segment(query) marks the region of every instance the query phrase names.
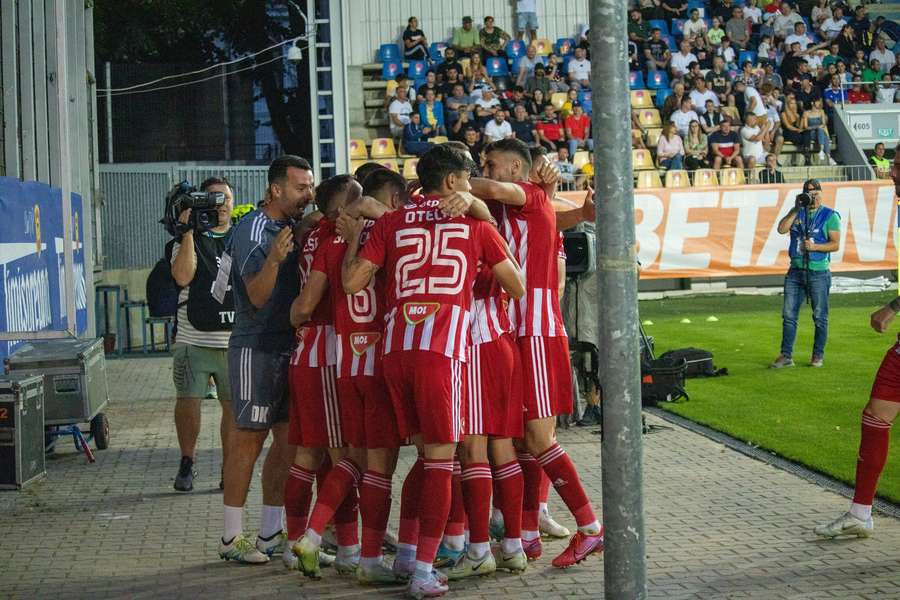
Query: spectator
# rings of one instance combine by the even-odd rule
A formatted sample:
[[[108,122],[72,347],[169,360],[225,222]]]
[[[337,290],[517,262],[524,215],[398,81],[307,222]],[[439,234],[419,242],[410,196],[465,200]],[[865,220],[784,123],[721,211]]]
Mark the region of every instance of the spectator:
[[[472,16],[464,16],[462,20],[462,27],[455,29],[452,38],[451,44],[460,56],[469,56],[474,52],[479,51],[479,35],[477,30],[473,26]]]
[[[867,68],[867,62],[864,50],[858,49],[854,57],[850,62],[849,68],[852,74],[862,76],[863,71]]]
[[[829,87],[824,91],[823,95],[826,112],[830,115],[832,114],[835,107],[842,104],[848,100],[847,93],[843,88],[841,84],[840,76],[836,74],[831,76],[831,82]]]
[[[735,6],[732,0],[721,0],[718,2],[712,2],[711,11],[710,15],[714,20],[717,19],[722,25],[731,17]]]
[[[762,95],[754,86],[745,86],[744,95],[745,108],[744,111],[745,115],[753,114],[759,117],[767,117],[767,110],[762,96],[770,93],[772,89],[768,87],[762,88]]]
[[[775,72],[773,63],[767,62],[764,68],[764,74],[762,80],[762,84],[771,86],[773,89],[782,90],[784,86],[783,79],[779,74]]]
[[[411,98],[414,94],[415,90],[410,90],[411,83],[405,74],[399,73],[394,80],[389,80],[386,85],[386,92],[384,104],[386,111],[396,96],[397,89],[401,87],[405,89],[407,93],[407,98]]]
[[[877,59],[873,59],[869,62],[869,66],[862,71],[862,78],[863,82],[876,82],[882,80],[883,76],[879,60]]]
[[[549,98],[552,91],[552,83],[550,79],[545,76],[545,69],[543,64],[538,63],[534,69],[534,74],[525,81],[525,88],[526,94],[533,97],[535,93],[541,93],[542,97]]]
[[[760,118],[749,112],[746,116],[746,122],[740,131],[742,155],[746,168],[753,169],[757,163],[763,163],[765,160],[765,154],[763,141],[768,131],[769,126],[768,119],[764,117]]]
[[[640,126],[636,117],[632,113],[632,149],[647,149],[643,139],[643,135]]]
[[[701,116],[700,123],[702,129],[707,136],[720,129],[721,122],[723,118],[720,108],[711,101],[707,101],[704,114]]]
[[[876,94],[876,103],[894,103],[896,95],[896,86],[891,75],[886,73],[878,86]]]
[[[833,9],[831,17],[827,18],[822,22],[819,32],[826,41],[831,41],[841,33],[846,24],[843,18],[843,11],[839,6]]]
[[[684,98],[688,97],[685,92],[685,86],[681,81],[677,81],[673,86],[673,93],[668,96],[664,102],[661,111],[661,117],[664,122],[669,120],[673,113],[679,109]]]
[[[570,155],[568,148],[565,146],[561,146],[557,152],[557,157],[553,164],[559,169],[560,175],[560,180],[565,183],[571,185],[575,183],[575,168],[573,164],[569,159]]]
[[[646,20],[657,19],[661,19],[662,15],[661,0],[638,0],[638,5],[641,11],[642,19]]]
[[[707,101],[711,101],[714,105],[718,106],[720,102],[718,96],[712,91],[706,88],[706,79],[701,78],[696,80],[696,88],[690,92],[690,98],[697,113],[701,115],[706,111],[706,107]]]
[[[748,24],[743,14],[743,10],[739,7],[733,8],[731,19],[726,22],[725,29],[726,34],[736,49],[746,49],[750,41],[750,33]]]
[[[794,24],[794,32],[785,39],[785,44],[790,47],[792,44],[797,43],[800,45],[800,49],[805,52],[811,46],[817,48],[820,46],[815,46],[812,38],[806,33],[806,24],[802,21]]]
[[[844,59],[839,55],[839,45],[836,40],[829,43],[829,54],[823,58],[822,62],[823,66],[827,68],[830,64],[836,64],[839,62],[843,62]]]
[[[565,83],[565,78],[560,72],[560,62],[558,58],[555,54],[552,53],[547,56],[547,61],[545,67],[545,75],[550,81],[551,90],[557,92],[564,92],[569,89],[569,85]]]
[[[703,168],[708,168],[709,164],[707,160],[709,151],[708,144],[708,139],[701,127],[700,122],[695,120],[690,123],[687,136],[683,140],[685,156],[685,165],[688,170],[695,170]]]
[[[846,63],[841,61],[836,64],[837,72],[840,77],[843,84],[848,84],[852,82],[852,74],[848,71]]]
[[[585,50],[581,48],[576,48],[574,52],[574,57],[568,62],[568,81],[571,87],[577,90],[583,88],[590,89],[591,62],[585,56]]]
[[[475,99],[475,112],[476,122],[482,127],[490,120],[494,117],[495,113],[501,110],[500,101],[495,97],[491,88],[485,88],[481,97]]]
[[[736,105],[736,101],[737,97],[740,97],[742,104],[744,101],[743,90],[741,90],[739,94],[733,94],[728,97],[726,104],[720,107],[719,110],[722,114],[723,120],[727,117],[731,121],[732,125],[740,126],[741,122],[741,114]]]
[[[472,109],[474,106],[474,99],[471,105],[458,105],[454,115],[453,119],[449,119],[449,115],[454,111],[448,111],[448,121],[451,125],[448,134],[450,138],[459,141],[464,141],[465,131],[471,127],[477,127],[477,123]]]
[[[416,156],[420,156],[430,148],[433,144],[428,139],[434,135],[433,129],[427,126],[423,126],[420,113],[414,112],[410,114],[409,121],[403,128],[402,135],[403,147],[403,151]]]
[[[781,118],[782,134],[785,140],[793,144],[804,157],[808,157],[809,138],[805,133],[803,124],[797,101],[793,95],[789,95],[786,99],[784,108],[781,114]]]
[[[427,60],[428,56],[428,41],[423,31],[419,29],[417,17],[409,17],[407,27],[404,31],[402,37],[404,48],[404,57],[408,60]]]
[[[662,0],[661,4],[662,14],[665,20],[683,19],[686,15],[687,11],[687,4],[686,0]]]
[[[704,75],[701,69],[699,62],[692,62],[688,67],[688,71],[682,78],[687,89],[694,89],[696,86],[695,81],[699,79],[703,79]]]
[[[815,100],[821,100],[821,94],[817,88],[813,86],[813,83],[811,79],[806,78],[801,80],[799,90],[795,92],[796,97],[800,106],[801,111],[805,111],[810,109]]]
[[[525,143],[530,147],[537,146],[537,138],[533,122],[529,118],[525,106],[520,103],[514,107],[513,113],[515,118],[510,121],[510,125],[516,138]]]
[[[399,86],[396,90],[396,96],[389,106],[390,130],[393,137],[398,138],[402,136],[404,126],[410,122],[409,115],[414,111],[407,97],[407,89]]]
[[[424,127],[431,129],[431,135],[447,135],[444,118],[444,107],[442,102],[436,99],[434,90],[428,88],[425,93],[425,101],[418,104],[418,112],[421,118],[421,122]]]
[[[541,89],[536,89],[533,94],[531,100],[526,103],[526,110],[533,122],[536,121],[543,117],[544,111],[544,107],[547,102],[545,94],[543,93]]]
[[[457,71],[456,67],[452,67],[446,72],[447,74],[443,81],[437,88],[443,101],[447,100],[454,94],[454,90],[457,85],[459,85],[465,93],[465,86],[461,74],[461,70]]]
[[[485,83],[490,83],[490,78],[488,75],[480,53],[476,51],[471,53],[469,57],[468,72],[466,75],[469,81],[469,93],[475,95],[480,95],[480,90],[483,89]]]
[[[574,89],[570,89],[567,93],[566,101],[565,101],[560,109],[560,118],[564,120],[573,112],[573,107],[578,101],[578,92]]]
[[[697,37],[703,38],[706,35],[708,28],[705,21],[701,19],[699,9],[695,8],[690,11],[690,19],[684,23],[683,30],[683,37],[693,43]]]
[[[464,78],[464,70],[462,64],[457,61],[457,56],[456,49],[449,45],[444,51],[444,62],[437,66],[436,72],[440,81],[446,81],[450,69],[455,69],[460,78]]]
[[[885,48],[885,39],[880,37],[875,41],[875,49],[872,50],[869,56],[869,60],[877,59],[879,63],[881,72],[884,73],[891,71],[896,61],[894,54]]]
[[[719,105],[727,101],[727,97],[731,92],[731,76],[725,68],[725,64],[724,59],[720,56],[716,56],[713,61],[713,68],[706,74],[705,78],[710,90],[714,92],[719,100],[716,104]]]
[[[511,92],[507,92],[507,97],[501,97],[501,105],[506,112],[508,117],[510,118],[516,105],[522,104],[526,101],[523,88],[519,86],[514,86]]]
[[[566,137],[568,141],[568,145],[569,153],[574,156],[575,152],[580,148],[586,148],[591,151],[593,151],[594,144],[590,134],[591,120],[584,113],[581,104],[576,101],[572,106],[572,114],[564,118],[564,125]]]
[[[484,18],[484,25],[479,34],[480,45],[485,55],[506,58],[504,48],[506,44],[512,37],[502,29],[494,26],[494,19],[491,15]]]
[[[711,25],[706,34],[706,40],[712,49],[718,49],[722,41],[726,37],[725,31],[722,27],[722,23],[721,19],[717,17],[712,17]]]
[[[760,43],[757,48],[758,62],[764,65],[771,65],[775,63],[777,58],[776,48],[773,44],[772,35],[765,34],[765,35],[760,36]]]
[[[448,117],[447,121],[451,124],[457,120],[460,114],[469,113],[470,119],[473,115],[470,113],[474,107],[474,99],[466,95],[462,83],[456,83],[453,87],[452,93],[447,99],[446,104],[446,108],[448,112]],[[450,117],[449,115],[454,113],[458,116]]]
[[[526,56],[519,59],[519,70],[517,80],[517,85],[524,85],[528,78],[533,75],[535,69],[538,64],[541,64],[543,69],[543,59],[537,56],[535,45],[529,45],[526,49]]]
[[[869,157],[869,160],[873,167],[877,178],[882,179],[886,179],[890,177],[891,161],[885,157],[885,145],[881,142],[877,142],[874,148],[874,154]]]
[[[690,63],[697,61],[697,57],[691,51],[690,43],[683,39],[679,45],[679,52],[675,53],[671,58],[670,65],[671,75],[674,77],[682,77],[687,73]],[[571,62],[570,67],[571,70]]]
[[[766,116],[769,126],[768,131],[763,141],[765,149],[770,151],[776,155],[776,157],[780,155],[784,140],[781,130],[780,110],[783,104],[779,98],[779,90],[772,88],[770,92],[763,97],[767,111]]]
[[[845,24],[836,39],[837,39],[839,49],[839,53],[845,60],[852,61],[856,56],[857,50],[860,49],[852,26]]]
[[[723,167],[731,166],[741,168],[743,167],[743,161],[741,157],[741,145],[739,135],[731,130],[731,119],[723,119],[720,126],[720,130],[709,135],[708,139],[713,160],[712,167],[717,170]]]
[[[821,34],[821,27],[824,22],[832,17],[831,7],[829,5],[829,0],[816,0],[816,6],[812,7],[810,15],[810,21],[813,29]]]
[[[536,123],[537,140],[540,145],[545,147],[552,152],[565,145],[566,138],[564,130],[562,126],[559,122],[555,113],[555,107],[551,104],[545,104],[542,117]]]
[[[780,73],[785,83],[789,86],[792,81],[796,79],[806,61],[804,56],[799,48],[799,44],[795,43],[789,47],[782,60],[780,67]]]
[[[831,165],[836,164],[830,156],[830,144],[829,133],[827,127],[827,117],[822,107],[822,99],[818,98],[812,101],[811,107],[803,112],[801,123],[803,129],[809,141],[819,147],[818,157],[822,162],[827,158]]]
[[[705,37],[699,36],[694,39],[692,46],[692,51],[697,57],[701,69],[706,70],[711,69],[715,52],[707,43]]]
[[[425,82],[418,89],[416,98],[419,103],[423,102],[425,99],[425,92],[429,90],[433,92],[437,100],[442,100],[440,90],[436,82],[436,73],[432,71],[427,71]]]
[[[731,46],[731,41],[727,36],[722,38],[721,43],[716,52],[716,55],[722,57],[728,70],[737,70],[737,63],[736,65],[737,55],[735,51]]]
[[[649,26],[642,16],[641,11],[637,8],[632,8],[630,12],[630,18],[627,27],[627,32],[629,40],[640,47],[650,38],[650,30]]]
[[[653,28],[651,31],[651,36],[645,45],[643,50],[646,69],[649,71],[664,70],[668,67],[671,56],[666,40],[662,39],[660,28]]]
[[[482,152],[485,145],[482,140],[479,131],[473,127],[468,127],[464,132],[463,142],[467,147],[476,164],[481,165]]]
[[[762,22],[762,9],[758,7],[758,3],[757,0],[749,0],[748,4],[743,9],[744,16],[751,28],[751,32],[757,32]]]
[[[784,39],[794,32],[794,25],[798,22],[802,22],[802,17],[797,13],[793,11],[790,5],[786,2],[782,2],[780,8],[780,14],[776,14],[772,21],[775,36],[779,38]]]
[[[537,15],[537,0],[516,0],[516,21],[517,39],[522,40],[527,29],[529,40],[533,43],[537,38],[537,32],[539,25]]]
[[[682,139],[675,130],[675,123],[669,122],[664,125],[657,143],[656,152],[658,164],[659,166],[668,170],[679,170],[683,168],[683,164],[685,151],[683,144]]]
[[[764,184],[779,184],[784,183],[784,178],[782,173],[777,168],[777,160],[776,155],[771,153],[766,155],[765,160],[765,168],[759,173],[759,183]]]
[[[737,74],[733,81],[736,85],[740,81],[750,87],[758,87],[760,84],[760,79],[758,74],[750,60],[745,60],[742,65],[741,72]]]
[[[861,39],[866,33],[870,32],[872,25],[867,15],[865,4],[860,3],[856,8],[850,24],[853,29],[857,39]]]
[[[680,110],[674,112],[670,118],[670,122],[674,123],[678,134],[683,136],[687,134],[689,125],[692,120],[699,120],[699,117],[692,107],[692,100],[688,97],[684,97],[681,102]]]
[[[492,142],[514,137],[513,131],[510,123],[506,121],[506,114],[504,110],[497,110],[494,114],[494,118],[486,123],[484,130],[484,135],[485,143],[488,144]]]

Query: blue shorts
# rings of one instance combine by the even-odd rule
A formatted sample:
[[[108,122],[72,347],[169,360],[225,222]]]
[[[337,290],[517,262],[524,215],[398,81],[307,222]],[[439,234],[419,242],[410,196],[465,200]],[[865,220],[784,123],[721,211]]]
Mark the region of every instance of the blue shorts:
[[[518,32],[523,32],[527,30],[538,30],[538,23],[537,14],[534,12],[521,12],[516,15],[517,29]]]
[[[267,430],[277,423],[287,421],[289,417],[289,398],[287,377],[290,352],[272,352],[249,348],[228,346],[228,368],[232,394],[232,401],[236,425],[240,429]]]

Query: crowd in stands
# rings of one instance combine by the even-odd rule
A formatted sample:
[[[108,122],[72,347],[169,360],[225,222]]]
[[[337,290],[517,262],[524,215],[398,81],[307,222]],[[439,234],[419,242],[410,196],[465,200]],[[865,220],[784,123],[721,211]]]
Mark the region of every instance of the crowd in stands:
[[[769,181],[779,178],[778,164],[836,164],[831,156],[834,108],[843,103],[892,103],[899,101],[900,61],[893,50],[900,29],[894,21],[869,17],[867,5],[848,6],[844,1],[714,0],[638,0],[631,3],[628,27],[628,53],[631,75],[633,147],[653,155],[650,167],[662,170],[744,168],[748,180]],[[513,137],[556,154],[562,172],[568,172],[577,153],[594,149],[591,133],[591,65],[586,26],[576,38],[560,38],[555,44],[539,37],[537,20],[516,23],[515,36],[498,26],[492,16],[485,16],[479,29],[467,15],[448,43],[430,43],[413,16],[403,34],[403,54],[410,67],[389,79],[386,103],[391,131],[406,153],[419,155],[444,137],[464,142],[475,157],[489,141]],[[794,154],[782,154],[786,144],[793,145]],[[578,166],[592,163],[582,158]]]

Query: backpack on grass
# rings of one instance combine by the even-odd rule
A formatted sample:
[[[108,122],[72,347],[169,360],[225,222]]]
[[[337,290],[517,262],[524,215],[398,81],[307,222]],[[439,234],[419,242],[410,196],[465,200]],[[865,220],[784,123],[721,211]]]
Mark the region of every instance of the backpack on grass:
[[[641,366],[641,392],[642,406],[655,406],[660,402],[673,402],[681,399],[689,400],[689,396],[684,388],[687,365],[683,358],[678,359],[670,357],[662,356],[660,358],[643,360]]]
[[[729,374],[726,368],[717,369],[713,362],[713,356],[711,352],[693,347],[675,349],[662,354],[660,358],[667,358],[675,361],[684,360],[686,364],[685,378],[702,377],[714,377]]]

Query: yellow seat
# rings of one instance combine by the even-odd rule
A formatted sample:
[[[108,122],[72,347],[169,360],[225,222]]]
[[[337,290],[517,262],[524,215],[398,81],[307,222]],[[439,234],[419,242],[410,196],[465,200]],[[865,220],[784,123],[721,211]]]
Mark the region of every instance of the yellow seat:
[[[392,159],[381,160],[377,161],[385,168],[395,172],[400,173],[400,169],[397,160],[392,158]]]
[[[434,144],[443,144],[449,141],[449,138],[446,136],[435,136],[429,139],[429,141]]]
[[[580,151],[577,151],[572,159],[573,165],[576,171],[581,171],[585,165],[592,162],[591,157],[589,152],[584,150]]]
[[[690,187],[691,184],[688,172],[684,170],[670,170],[666,172],[665,187],[668,188],[683,188]]]
[[[349,151],[351,160],[357,159],[368,160],[368,152],[366,148],[364,140],[360,139],[351,139],[349,143]]]
[[[658,140],[661,134],[662,130],[661,128],[652,128],[648,129],[646,142],[647,146],[651,148],[655,148],[658,144]]]
[[[594,174],[594,167],[593,162],[588,162],[583,166],[581,171],[584,176],[588,177],[593,178]],[[593,185],[593,181],[589,182]]]
[[[638,111],[638,119],[639,123],[643,128],[656,127],[662,127],[662,122],[659,110],[652,108],[648,108],[646,109],[641,109]]]
[[[658,173],[656,170],[648,170],[646,171],[639,171],[637,174],[637,183],[636,187],[639,189],[652,188],[659,188],[663,186]]]
[[[370,161],[359,159],[354,159],[356,160],[351,160],[350,165],[350,170],[353,174],[361,166]]]
[[[393,158],[397,156],[397,154],[393,139],[389,138],[377,138],[372,141],[371,152],[371,158],[376,159],[389,158]]]
[[[632,90],[630,93],[631,109],[652,108],[653,104],[649,90]]]
[[[563,92],[556,92],[552,94],[551,93],[550,102],[557,110],[561,110],[563,106],[567,100],[567,95]]]
[[[542,56],[547,56],[553,52],[553,47],[552,43],[549,39],[541,38],[533,41],[531,44],[535,49],[537,55]]]
[[[655,168],[651,154],[649,150],[639,149],[634,149],[632,152],[633,170],[637,171],[640,170],[651,170]]]
[[[745,184],[745,177],[744,170],[740,168],[724,168],[720,170],[720,178],[722,186],[728,186],[741,185]]]
[[[718,179],[715,171],[711,169],[700,169],[695,172],[694,177],[694,187],[711,187],[718,186]]]
[[[417,179],[418,175],[417,174],[416,168],[419,158],[411,158],[404,161],[403,166],[402,174],[404,178],[412,180],[413,179]]]

